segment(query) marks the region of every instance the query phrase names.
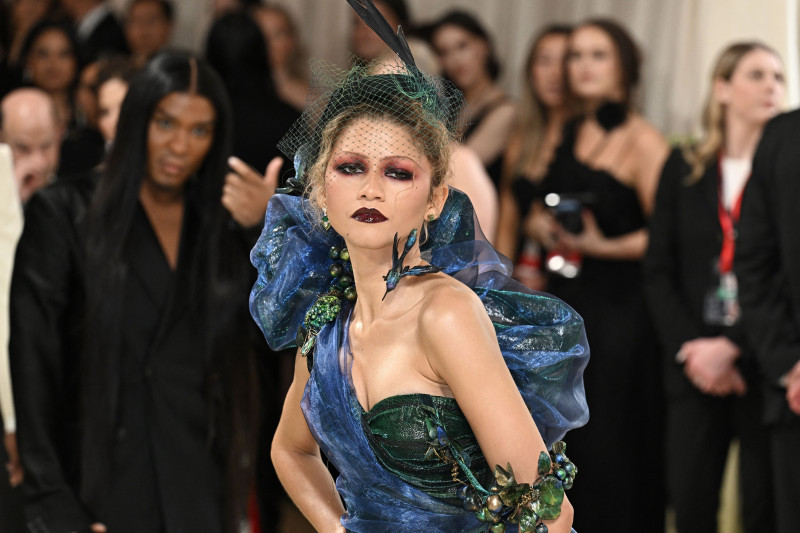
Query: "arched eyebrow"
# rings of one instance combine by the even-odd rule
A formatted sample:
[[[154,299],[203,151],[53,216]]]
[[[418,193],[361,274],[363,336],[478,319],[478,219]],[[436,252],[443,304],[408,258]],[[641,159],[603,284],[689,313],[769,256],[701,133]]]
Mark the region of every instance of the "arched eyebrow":
[[[182,122],[179,117],[168,112],[161,107],[157,107],[153,114],[153,118],[166,118],[175,122]],[[192,127],[196,127],[200,126],[207,127],[213,127],[217,119],[210,119],[212,120],[192,123]]]
[[[390,155],[379,158],[378,160],[382,162],[389,160],[397,160],[399,159],[408,161],[413,163],[420,168],[422,166],[414,158],[407,156],[396,154],[398,155]],[[354,156],[364,159],[369,159],[368,155],[361,153],[347,150],[343,150],[333,154],[334,156],[338,155],[343,154]]]

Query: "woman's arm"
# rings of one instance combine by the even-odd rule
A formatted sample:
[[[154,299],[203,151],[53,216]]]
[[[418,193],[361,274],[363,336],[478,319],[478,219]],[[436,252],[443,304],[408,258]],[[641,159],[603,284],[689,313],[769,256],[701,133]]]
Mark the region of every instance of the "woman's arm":
[[[458,143],[454,143],[451,160],[452,179],[449,184],[468,195],[472,204],[483,232],[487,239],[492,243],[495,236],[498,212],[498,203],[497,194],[491,180],[481,162],[472,150]]]
[[[331,475],[322,461],[319,448],[309,430],[301,408],[301,401],[309,375],[305,358],[298,354],[296,358],[294,378],[286,397],[280,421],[272,442],[271,457],[276,471],[285,489],[296,505],[311,523],[317,531],[343,533],[345,528],[339,522],[345,511]]]
[[[643,263],[644,289],[647,303],[665,356],[674,359],[682,344],[701,335],[701,328],[693,318],[693,314],[681,291],[680,272],[681,258],[680,235],[679,229],[683,217],[691,215],[682,210],[679,196],[685,178],[691,170],[678,149],[670,157],[664,167],[660,181],[654,210],[649,229],[650,233],[649,244]]]
[[[622,235],[610,238],[605,236],[600,229],[591,211],[585,210],[582,216],[584,231],[579,234],[571,234],[559,226],[556,234],[557,243],[556,248],[562,248],[568,250],[576,250],[585,256],[608,260],[639,260],[644,256],[648,243],[648,231],[644,228]]]
[[[538,455],[547,448],[524,402],[502,357],[491,321],[478,297],[465,287],[442,286],[433,290],[426,299],[427,304],[420,316],[420,332],[422,344],[433,372],[447,384],[467,419],[490,466],[512,464],[517,481],[531,483],[538,478]],[[571,505],[565,497],[560,518],[547,523],[552,533],[570,532],[573,511]]]
[[[669,154],[669,147],[660,132],[645,122],[641,132],[637,134],[637,140],[635,145],[636,155],[636,165],[634,186],[637,192],[642,209],[647,217],[651,216],[654,208],[657,190],[662,170]]]
[[[487,165],[503,154],[516,121],[517,115],[517,106],[510,101],[495,108],[485,117],[466,141],[465,145],[474,150],[483,164]]]
[[[515,133],[511,138],[505,151],[503,162],[503,171],[500,185],[498,225],[494,243],[496,249],[514,262],[519,239],[520,215],[511,187],[514,171],[520,156],[521,148],[521,139],[519,133]]]
[[[510,187],[511,186],[505,185],[501,189],[500,194],[498,226],[495,241],[495,246],[498,251],[513,261],[515,260],[517,245],[519,238],[519,212]]]
[[[91,517],[79,498],[75,481],[66,468],[77,457],[64,455],[78,451],[71,445],[78,436],[67,430],[77,421],[64,419],[73,412],[70,402],[79,402],[78,383],[69,377],[77,371],[75,348],[69,340],[70,323],[68,319],[84,312],[79,302],[83,288],[75,286],[81,277],[77,270],[80,253],[75,226],[75,216],[70,207],[76,200],[65,194],[67,188],[55,185],[34,195],[26,207],[24,229],[16,252],[10,299],[10,334],[9,355],[17,418],[17,439],[19,455],[24,469],[23,489],[26,495],[25,510],[30,527],[58,531],[86,530],[91,523]]]

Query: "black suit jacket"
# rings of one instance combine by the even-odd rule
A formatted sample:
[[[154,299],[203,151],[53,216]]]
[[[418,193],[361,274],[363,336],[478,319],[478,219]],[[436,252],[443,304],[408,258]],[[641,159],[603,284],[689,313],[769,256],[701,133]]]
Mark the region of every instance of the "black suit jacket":
[[[18,440],[25,472],[26,514],[31,530],[56,533],[84,530],[94,521],[105,522],[114,533],[137,533],[144,531],[219,533],[223,526],[223,455],[216,416],[220,409],[219,373],[210,357],[210,327],[204,327],[198,313],[193,311],[190,269],[200,232],[198,215],[187,202],[177,270],[171,271],[144,212],[139,206],[124,253],[125,277],[118,347],[108,354],[111,380],[106,408],[113,413],[113,434],[91,433],[91,448],[87,448],[86,433],[86,407],[79,405],[88,374],[82,359],[86,335],[92,335],[92,324],[85,324],[85,269],[84,265],[85,233],[83,220],[94,186],[94,180],[64,180],[36,194],[27,205],[25,230],[19,244],[12,286],[11,363],[18,417]],[[87,475],[108,453],[99,478]],[[242,238],[242,262],[246,261],[246,245]],[[246,309],[246,287],[239,294]],[[87,457],[86,449],[97,450],[97,455]],[[225,324],[222,310],[218,320]]]
[[[17,432],[20,454],[25,473],[23,488],[29,527],[32,532],[56,532],[79,531],[91,524],[91,515],[78,497],[77,489],[80,485],[80,438],[78,400],[82,327],[80,315],[69,310],[83,306],[83,257],[78,229],[95,186],[94,179],[81,178],[69,182],[58,182],[33,196],[26,207],[26,224],[16,252],[10,299],[10,334],[9,356],[18,424]]]
[[[108,13],[81,44],[82,59],[87,63],[95,61],[103,54],[121,54],[125,55],[129,54],[129,50],[123,30],[113,13],[109,12]]]
[[[713,326],[705,324],[703,318],[704,299],[708,290],[716,287],[720,280],[715,270],[722,244],[722,232],[718,216],[718,168],[715,160],[707,166],[702,178],[690,184],[686,183],[691,171],[680,150],[676,149],[672,152],[663,169],[657,194],[655,209],[650,224],[649,245],[644,262],[645,290],[648,304],[664,354],[664,385],[669,396],[683,395],[695,390],[682,371],[682,365],[675,362],[675,356],[684,342],[701,337],[726,336],[744,350],[740,363],[747,377],[754,377],[753,359],[746,346],[741,321],[732,327]]]
[[[745,190],[734,265],[739,281],[740,299],[746,333],[756,351],[762,371],[766,378],[766,397],[765,407],[768,421],[800,423],[800,417],[791,413],[785,398],[785,389],[779,386],[779,381],[800,359],[800,111],[794,111],[777,117],[767,124],[754,159],[752,176]]]

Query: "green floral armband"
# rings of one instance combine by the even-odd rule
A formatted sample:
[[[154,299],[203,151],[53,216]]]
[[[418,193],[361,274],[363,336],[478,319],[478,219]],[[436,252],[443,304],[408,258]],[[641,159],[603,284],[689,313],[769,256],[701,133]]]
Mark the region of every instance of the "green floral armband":
[[[467,510],[475,513],[478,519],[487,523],[487,531],[491,533],[504,533],[508,524],[519,524],[520,533],[547,533],[548,529],[542,520],[553,520],[560,516],[565,490],[572,488],[578,468],[565,455],[566,445],[563,441],[555,442],[550,453],[540,452],[538,463],[538,478],[532,483],[518,483],[510,463],[504,468],[497,465],[494,470],[494,482],[488,490],[479,483],[470,468],[470,456],[455,442],[450,440],[441,424],[435,408],[427,408],[432,414],[426,418],[426,429],[429,439],[429,447],[426,458],[433,456],[452,466],[452,479],[461,484],[458,495]],[[467,480],[459,478],[460,472]]]

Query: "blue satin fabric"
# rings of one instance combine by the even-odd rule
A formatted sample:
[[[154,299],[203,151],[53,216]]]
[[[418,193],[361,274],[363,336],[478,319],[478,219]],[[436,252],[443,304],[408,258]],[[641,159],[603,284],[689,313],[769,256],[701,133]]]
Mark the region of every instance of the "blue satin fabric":
[[[501,351],[516,383],[548,447],[568,431],[589,421],[582,377],[589,355],[581,317],[566,304],[553,296],[531,291],[510,278],[511,265],[483,238],[467,196],[452,188],[440,218],[429,226],[429,236],[422,246],[423,258],[472,288],[482,301],[494,325]],[[312,372],[301,405],[312,434],[340,474],[336,484],[348,511],[343,523],[349,531],[372,532],[428,531],[432,532],[481,531],[486,527],[471,513],[425,494],[384,469],[376,460],[362,426],[360,407],[351,386],[348,351],[344,350],[350,306],[345,305],[336,322],[323,327],[318,336]],[[291,346],[307,309],[330,284],[328,248],[343,244],[333,231],[326,232],[310,219],[307,199],[276,194],[270,203],[263,232],[250,258],[258,270],[258,279],[251,294],[250,309],[273,350]]]

